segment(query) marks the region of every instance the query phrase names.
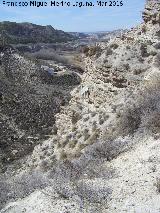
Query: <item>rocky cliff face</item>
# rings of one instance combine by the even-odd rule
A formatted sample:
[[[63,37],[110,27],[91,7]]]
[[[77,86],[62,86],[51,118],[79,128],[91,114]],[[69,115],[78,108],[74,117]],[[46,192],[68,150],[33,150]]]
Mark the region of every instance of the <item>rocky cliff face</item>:
[[[149,22],[154,25],[155,24],[160,24],[160,4],[159,0],[148,0],[146,4],[144,12],[142,14],[143,19],[145,23],[149,23]]]

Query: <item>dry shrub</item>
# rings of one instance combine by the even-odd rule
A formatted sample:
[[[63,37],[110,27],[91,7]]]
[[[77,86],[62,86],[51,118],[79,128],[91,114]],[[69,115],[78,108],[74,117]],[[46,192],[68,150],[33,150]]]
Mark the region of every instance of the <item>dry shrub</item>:
[[[126,47],[127,50],[130,50],[131,48],[128,44]]]
[[[146,25],[143,25],[141,31],[142,29],[142,33],[146,33],[147,32],[147,28]]]
[[[105,120],[102,118],[99,119],[99,123],[100,125],[104,124]]]
[[[78,112],[74,111],[73,111],[71,119],[72,123],[72,124],[76,124],[81,118],[81,116]]]
[[[154,46],[156,49],[160,49],[160,42],[159,42],[154,45]]]
[[[82,135],[83,133],[84,141],[85,141],[90,137],[89,130],[88,129],[84,129]]]
[[[100,133],[99,134],[99,129],[97,129],[97,130],[93,132],[91,136],[88,138],[87,143],[88,144],[92,144],[96,142],[98,138]]]
[[[91,117],[95,117],[97,113],[95,112],[91,112]]]
[[[133,141],[129,138],[125,137],[127,138],[122,139],[122,138],[114,140],[102,140],[102,138],[99,139],[95,142],[89,146],[87,146],[85,150],[85,154],[81,156],[81,163],[86,164],[87,162],[87,158],[89,161],[89,158],[92,162],[99,159],[103,160],[103,158],[106,162],[106,160],[110,161],[115,158],[122,153],[128,150],[132,147]],[[84,169],[84,164],[83,167]]]
[[[110,46],[110,48],[116,49],[120,46],[116,43],[112,43]]]
[[[160,178],[157,178],[155,185],[158,193],[160,193]]]
[[[127,103],[123,109],[121,109],[121,112],[117,113],[118,121],[116,126],[117,130],[117,135],[128,135],[132,134],[139,128],[141,128],[150,132],[155,133],[160,132],[160,84],[156,80],[155,78],[155,82],[150,82],[150,85],[144,86],[142,90],[139,91],[137,95],[133,97],[131,101]]]
[[[160,87],[158,90],[154,89],[155,90],[150,89],[147,93],[142,96],[141,109],[142,113],[141,118],[141,126],[144,127],[149,130],[155,133],[160,132]]]
[[[100,46],[93,46],[89,47],[85,47],[83,50],[83,53],[88,57],[89,56],[90,57],[95,55],[98,56],[101,54],[102,50]]]
[[[77,134],[77,139],[81,138],[82,136],[82,134],[80,133]]]
[[[78,151],[80,151],[84,149],[87,145],[87,144],[82,143],[78,143],[77,147]]]
[[[149,55],[147,49],[147,44],[145,43],[141,43],[140,49],[141,53],[141,56],[144,57],[148,57]]]
[[[134,69],[133,72],[134,75],[139,75],[145,71],[146,70],[140,69]]]
[[[140,112],[138,108],[134,108],[133,106],[126,106],[124,109],[124,111],[120,113],[118,121],[116,125],[116,136],[121,135],[125,136],[126,135],[130,135],[134,133],[139,127],[141,122],[140,116]],[[113,133],[112,134],[113,136]]]
[[[72,128],[72,132],[75,132],[77,129],[77,127],[73,125]]]
[[[71,140],[69,143],[69,147],[72,148],[74,148],[78,142],[77,140]]]
[[[86,56],[87,55],[89,51],[89,47],[87,46],[86,46],[82,48],[82,54],[83,52]]]
[[[112,55],[113,54],[113,50],[109,47],[108,46],[105,52],[106,57]]]
[[[86,122],[89,120],[89,116],[87,116],[83,118],[83,121]]]
[[[96,186],[98,185],[94,186],[92,185],[94,184],[88,184],[90,183],[86,184],[86,183],[82,181],[80,182],[76,185],[76,194],[80,197],[82,201],[86,200],[90,202],[88,203],[99,203],[106,202],[106,201],[110,196],[112,192],[112,189],[108,187],[101,184],[102,185]]]
[[[160,68],[160,53],[159,53],[155,56],[154,63],[155,61],[155,66],[159,68]]]
[[[84,134],[84,141],[86,141],[90,136],[90,134],[86,132]]]
[[[60,63],[68,64],[69,63],[67,59],[64,57],[59,55],[52,49],[42,49],[38,51],[33,53],[26,53],[27,56],[31,58],[39,59],[44,60],[52,60],[57,62]]]
[[[66,160],[67,159],[67,155],[64,150],[61,150],[59,153],[59,159],[62,160]]]
[[[149,54],[153,56],[156,56],[157,55],[157,51],[152,50],[152,52],[151,50]]]

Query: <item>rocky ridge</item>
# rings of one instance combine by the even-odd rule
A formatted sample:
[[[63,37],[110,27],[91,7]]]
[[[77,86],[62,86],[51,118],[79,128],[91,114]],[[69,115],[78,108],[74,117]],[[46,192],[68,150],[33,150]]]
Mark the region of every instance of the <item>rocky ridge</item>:
[[[110,41],[107,45],[101,44],[95,47],[91,47],[86,54],[90,56],[85,59],[87,72],[83,75],[82,84],[72,92],[72,98],[67,108],[62,109],[60,113],[56,115],[57,118],[56,123],[59,127],[58,132],[59,137],[56,140],[60,141],[57,145],[57,154],[64,158],[64,156],[71,158],[72,154],[76,156],[80,156],[88,145],[95,143],[97,139],[104,140],[102,135],[107,134],[106,129],[110,130],[109,126],[115,126],[115,122],[118,111],[121,111],[121,106],[123,109],[125,103],[130,97],[139,92],[139,88],[143,88],[144,83],[144,78],[152,69],[156,69],[156,62],[159,55],[159,48],[156,47],[159,45],[159,37],[156,33],[160,29],[158,20],[153,24],[151,21],[153,16],[150,10],[151,15],[148,16],[147,23],[142,24],[136,28],[122,35],[121,38],[116,38]],[[149,5],[153,5],[153,11],[158,8],[159,3],[151,4],[149,1]],[[65,118],[67,126],[62,125]],[[152,28],[152,35],[150,34]],[[96,53],[92,55],[94,51]],[[148,9],[148,4],[146,6]]]
[[[47,43],[64,42],[71,41],[77,38],[75,37],[70,34],[63,31],[54,29],[53,27],[49,25],[47,26],[42,26],[30,23],[22,23],[10,22],[4,21],[6,22],[0,22],[0,39],[3,43],[3,37],[8,43],[12,44],[16,44],[23,43],[21,44],[34,43]]]

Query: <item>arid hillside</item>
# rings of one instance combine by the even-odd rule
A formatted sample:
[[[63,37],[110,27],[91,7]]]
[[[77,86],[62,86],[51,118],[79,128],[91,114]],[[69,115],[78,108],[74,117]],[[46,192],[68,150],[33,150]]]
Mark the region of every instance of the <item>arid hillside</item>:
[[[160,96],[160,2],[156,0],[147,0],[143,14],[143,23],[108,42],[99,43],[95,46],[88,46],[83,49],[83,61],[85,68],[85,72],[80,74],[73,72],[63,71],[55,75],[51,75],[35,63],[29,61],[10,49],[1,50],[1,84],[3,89],[1,95],[1,124],[5,125],[1,134],[3,139],[1,155],[3,168],[0,177],[0,191],[1,213],[12,213],[16,212],[37,213],[83,213],[160,213]],[[29,147],[28,139],[33,142],[30,151],[25,151],[25,157],[17,147]],[[10,54],[9,60],[12,68],[5,67],[5,50]]]
[[[34,43],[47,43],[64,42],[71,41],[77,38],[75,37],[70,34],[63,31],[54,29],[53,27],[49,25],[47,26],[42,26],[30,23],[22,23],[10,22],[6,21],[4,22],[0,22],[0,39],[3,40],[3,38],[7,39],[7,42],[12,44],[16,44],[23,43],[21,44]]]
[[[80,77],[72,71],[64,71],[59,68],[59,71],[53,74],[43,68],[38,62],[29,60],[19,55],[17,51],[9,46],[1,47],[0,64],[0,107],[0,118],[1,122],[0,135],[1,159],[2,169],[6,164],[27,154],[32,151],[34,146],[43,140],[48,138],[57,131],[55,125],[55,114],[60,111],[60,105],[67,105],[70,99],[70,92],[76,85],[80,83]]]

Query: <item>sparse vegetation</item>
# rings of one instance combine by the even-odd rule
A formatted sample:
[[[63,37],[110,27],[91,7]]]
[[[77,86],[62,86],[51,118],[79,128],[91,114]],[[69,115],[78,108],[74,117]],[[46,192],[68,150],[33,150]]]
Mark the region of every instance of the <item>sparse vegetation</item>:
[[[64,140],[62,140],[61,144],[64,148],[69,142],[69,139],[67,138]]]
[[[142,69],[134,69],[133,72],[134,75],[139,75],[145,71]]]
[[[83,133],[84,139],[85,142],[90,136],[89,131],[88,129],[84,129]]]
[[[87,144],[82,143],[78,143],[77,147],[78,151],[80,151],[84,149],[87,145]]]
[[[156,67],[159,68],[160,68],[160,53],[158,53],[155,57],[154,62]]]
[[[130,50],[131,48],[128,44],[126,47],[127,50]]]
[[[72,124],[76,124],[81,118],[81,116],[78,112],[74,111],[73,111],[71,120],[72,122]]]
[[[147,49],[147,44],[145,43],[141,43],[140,49],[141,53],[141,56],[144,57],[148,57],[149,55]]]
[[[91,57],[95,55],[97,56],[97,57],[101,54],[102,50],[100,46],[93,46],[89,47],[85,47],[83,50],[83,53],[87,56]]]
[[[122,113],[120,113],[118,121],[117,128],[120,132],[121,135],[133,134],[139,127],[144,128],[152,132],[156,133],[160,131],[160,108],[159,106],[160,96],[159,94],[160,88],[155,81],[155,85],[153,81],[152,84],[153,85],[148,88],[145,87],[143,90],[139,91],[138,95],[129,103],[123,108]]]
[[[82,134],[80,133],[77,134],[77,139],[81,138],[82,136]]]
[[[113,54],[113,50],[109,47],[108,46],[105,53],[106,55],[106,57],[112,55]]]
[[[76,126],[72,126],[72,132],[74,132],[78,129],[77,128]]]
[[[59,159],[63,161],[64,159],[64,162],[67,158],[67,155],[65,151],[62,149],[59,153]]]
[[[64,57],[59,55],[52,49],[42,49],[37,52],[31,53],[25,53],[25,55],[29,58],[34,59],[49,60],[55,61],[59,63],[67,64],[70,62],[67,60],[68,59]]]
[[[99,121],[100,126],[101,125],[104,124],[105,121],[102,117]]]
[[[69,146],[70,148],[74,148],[78,142],[77,140],[72,140],[70,141],[69,142]]]
[[[91,112],[91,117],[95,117],[97,113],[95,112]]]
[[[100,130],[98,129],[96,129],[91,135],[88,139],[87,142],[87,144],[91,145],[91,144],[95,143],[99,136]]]
[[[147,28],[146,25],[143,25],[142,28],[142,33],[146,33],[147,32]]]
[[[155,185],[156,187],[157,192],[160,193],[160,178],[157,178]]]
[[[133,134],[139,127],[141,123],[140,115],[140,111],[138,109],[131,106],[127,107],[129,108],[125,107],[123,112],[119,117],[117,125],[117,130],[118,134],[123,135]]]
[[[153,50],[149,52],[150,55],[155,56],[157,55],[157,52]]]
[[[98,123],[94,122],[92,124],[92,131],[95,131],[97,128],[97,124]]]
[[[89,116],[85,116],[87,117],[84,117],[83,121],[86,122],[89,120]]]
[[[116,49],[120,46],[116,43],[112,43],[110,46],[110,48]]]

